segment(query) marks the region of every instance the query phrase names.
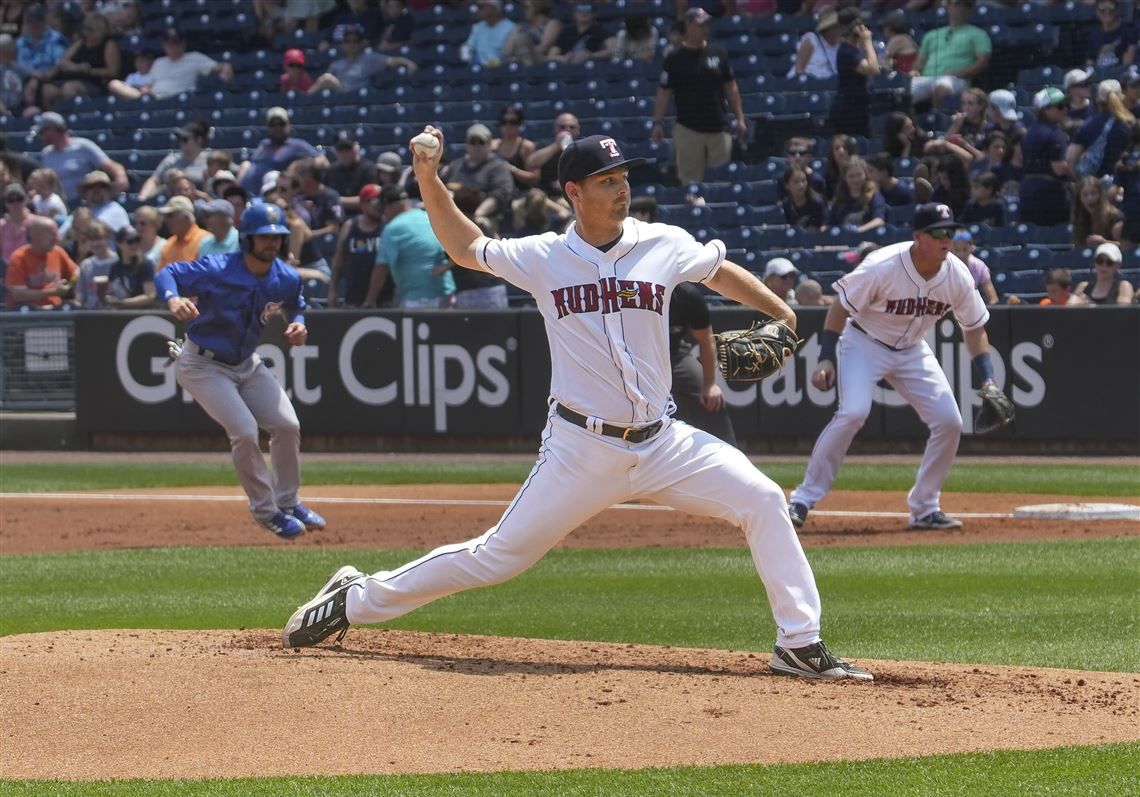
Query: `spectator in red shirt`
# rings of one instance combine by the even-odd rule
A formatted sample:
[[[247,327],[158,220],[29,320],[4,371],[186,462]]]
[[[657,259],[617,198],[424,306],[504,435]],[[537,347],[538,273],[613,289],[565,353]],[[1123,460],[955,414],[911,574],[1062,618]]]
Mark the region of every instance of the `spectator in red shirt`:
[[[298,49],[288,49],[284,55],[283,62],[285,71],[280,77],[280,90],[284,92],[290,91],[307,92],[313,84],[314,80],[305,68],[306,63],[304,51]]]

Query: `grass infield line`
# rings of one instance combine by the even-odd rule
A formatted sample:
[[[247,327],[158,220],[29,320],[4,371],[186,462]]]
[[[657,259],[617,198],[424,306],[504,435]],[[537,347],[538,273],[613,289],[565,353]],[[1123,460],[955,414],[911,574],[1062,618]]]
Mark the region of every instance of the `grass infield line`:
[[[179,494],[81,493],[14,493],[2,492],[0,499],[32,499],[55,500],[65,499],[82,500],[219,502],[248,502],[245,496],[230,496]],[[508,506],[511,501],[482,499],[442,499],[339,497],[313,497],[305,496],[305,503],[340,504],[479,506]],[[837,517],[906,518],[910,515],[904,512],[883,512],[836,510],[813,510],[813,515]],[[651,504],[613,504],[608,509],[629,510],[676,511],[673,507]],[[1013,513],[970,513],[954,512],[955,516],[976,519],[1009,519],[1013,517]]]

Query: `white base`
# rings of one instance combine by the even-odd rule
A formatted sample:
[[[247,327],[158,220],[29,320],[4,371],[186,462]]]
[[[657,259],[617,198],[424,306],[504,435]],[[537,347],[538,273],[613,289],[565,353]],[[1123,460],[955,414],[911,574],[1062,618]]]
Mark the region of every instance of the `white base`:
[[[1025,506],[1016,508],[1013,513],[1013,518],[1030,518],[1073,520],[1140,520],[1140,506],[1112,503],[1055,503]]]

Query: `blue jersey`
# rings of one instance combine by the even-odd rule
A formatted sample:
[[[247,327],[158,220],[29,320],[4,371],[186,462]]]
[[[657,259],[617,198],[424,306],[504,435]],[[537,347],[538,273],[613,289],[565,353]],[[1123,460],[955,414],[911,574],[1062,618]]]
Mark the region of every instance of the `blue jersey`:
[[[155,281],[157,295],[163,303],[176,296],[196,296],[199,315],[187,324],[187,338],[212,352],[220,362],[235,365],[250,357],[256,348],[264,325],[271,314],[280,308],[288,321],[304,323],[303,312],[306,306],[302,293],[302,281],[297,272],[279,259],[275,259],[264,276],[254,276],[245,265],[244,252],[210,256],[196,260],[171,263],[156,274]]]

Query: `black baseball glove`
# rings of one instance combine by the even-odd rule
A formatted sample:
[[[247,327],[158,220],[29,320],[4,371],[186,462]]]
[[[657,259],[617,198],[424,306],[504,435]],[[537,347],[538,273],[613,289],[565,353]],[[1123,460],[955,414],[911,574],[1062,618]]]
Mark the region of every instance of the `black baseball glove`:
[[[974,430],[976,434],[986,434],[1001,428],[1013,421],[1015,417],[1015,407],[1011,400],[992,382],[986,382],[978,392],[982,402],[976,413],[974,421]]]
[[[792,356],[802,341],[784,322],[769,319],[753,323],[749,329],[727,331],[714,335],[720,370],[726,380],[747,381],[761,380],[781,370],[787,358]]]

